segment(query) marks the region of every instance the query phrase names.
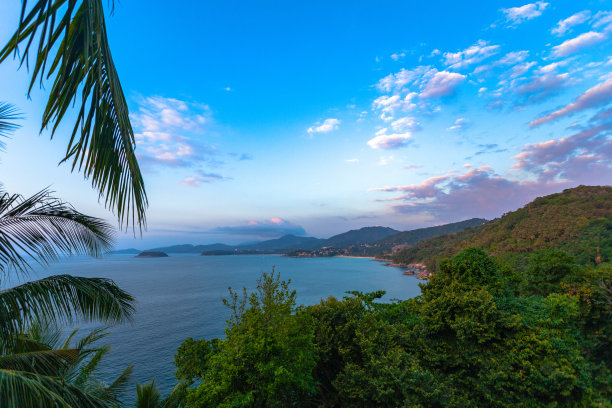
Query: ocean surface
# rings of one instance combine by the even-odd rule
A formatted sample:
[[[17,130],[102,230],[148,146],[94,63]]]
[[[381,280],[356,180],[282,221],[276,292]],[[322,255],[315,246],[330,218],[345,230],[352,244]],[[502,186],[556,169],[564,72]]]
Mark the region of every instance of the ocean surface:
[[[349,290],[371,291],[386,290],[387,294],[383,299],[407,299],[421,294],[416,277],[402,275],[402,269],[384,266],[378,262],[363,258],[289,258],[276,255],[210,256],[171,254],[169,258],[135,258],[131,255],[112,255],[102,259],[72,258],[33,274],[28,278],[35,279],[50,275],[66,273],[86,277],[103,277],[113,279],[120,287],[133,295],[137,301],[137,310],[132,323],[114,327],[104,341],[113,348],[100,365],[102,379],[110,381],[130,365],[134,365],[133,380],[142,383],[154,378],[163,394],[167,394],[175,384],[174,354],[183,340],[189,337],[210,339],[224,336],[225,321],[229,316],[228,310],[221,302],[228,293],[228,287],[253,289],[260,274],[276,269],[283,280],[291,280],[291,287],[297,291],[298,304],[313,304],[329,296],[341,297]],[[128,400],[132,400],[132,395],[126,395]],[[81,325],[83,329],[92,325]]]

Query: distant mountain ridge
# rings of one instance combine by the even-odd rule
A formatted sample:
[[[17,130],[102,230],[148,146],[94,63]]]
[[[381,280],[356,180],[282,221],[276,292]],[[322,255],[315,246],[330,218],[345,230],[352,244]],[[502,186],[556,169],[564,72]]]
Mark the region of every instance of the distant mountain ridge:
[[[153,248],[145,251],[156,251],[168,253],[216,254],[241,253],[286,253],[298,250],[305,251],[313,251],[325,248],[349,249],[357,255],[375,255],[389,250],[396,245],[412,245],[419,240],[453,231],[457,231],[474,225],[478,225],[486,221],[482,219],[472,219],[460,222],[402,232],[388,227],[376,226],[358,229],[335,235],[327,239],[297,236],[289,234],[276,239],[234,246],[220,243],[205,245],[199,245],[185,244]],[[141,251],[134,249],[116,251],[112,253],[140,253]]]
[[[520,209],[505,214],[501,217],[474,228],[421,241],[412,247],[404,249],[394,254],[393,261],[397,263],[424,263],[431,272],[436,270],[440,260],[453,256],[465,248],[472,246],[479,247],[505,261],[517,270],[521,270],[526,264],[529,254],[535,250],[547,248],[559,248],[575,256],[577,261],[582,264],[612,261],[612,186],[579,186],[559,193],[537,198]]]

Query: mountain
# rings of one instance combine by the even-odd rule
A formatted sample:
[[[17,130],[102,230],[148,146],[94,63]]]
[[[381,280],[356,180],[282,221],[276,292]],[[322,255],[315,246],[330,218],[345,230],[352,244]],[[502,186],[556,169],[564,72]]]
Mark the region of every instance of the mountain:
[[[236,247],[220,243],[214,243],[216,244],[202,245],[197,245],[187,244],[164,247],[154,248],[146,251],[156,251],[168,253],[200,253],[204,251],[225,250],[232,251]]]
[[[130,248],[129,249],[117,250],[109,252],[112,254],[138,254],[142,252],[143,251],[134,248]]]
[[[575,256],[578,262],[584,264],[600,261],[608,261],[612,259],[612,186],[579,186],[562,192],[538,198],[521,208],[480,226],[422,241],[410,248],[403,249],[392,256],[395,263],[424,263],[430,271],[435,271],[441,259],[454,255],[464,248],[472,246],[480,247],[505,261],[518,270],[523,269],[531,252],[538,249],[549,248],[558,248],[566,251]]]
[[[386,227],[374,226],[376,227],[365,227],[357,230],[353,230],[333,236],[327,240],[323,240],[318,248],[325,247],[344,248],[353,245],[363,245],[372,243],[398,233],[399,231]],[[305,250],[309,248],[301,248]]]
[[[248,244],[237,247],[238,250],[276,251],[288,251],[300,248],[303,249],[311,249],[319,246],[324,240],[312,237],[300,237],[289,234],[279,238],[265,241],[253,244]]]
[[[400,232],[396,234],[391,235],[372,244],[372,247],[379,253],[387,253],[392,252],[394,247],[401,246],[412,246],[423,240],[446,234],[462,231],[468,228],[476,227],[484,224],[488,220],[480,218],[473,218],[467,220],[436,226]]]

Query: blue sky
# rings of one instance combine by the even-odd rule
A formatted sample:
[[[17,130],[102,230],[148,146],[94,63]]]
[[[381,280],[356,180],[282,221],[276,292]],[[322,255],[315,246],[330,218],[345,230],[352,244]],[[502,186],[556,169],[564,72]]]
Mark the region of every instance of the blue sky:
[[[285,233],[323,237],[368,225],[384,225],[399,229],[418,228],[475,217],[495,218],[540,196],[581,184],[611,184],[612,148],[612,1],[526,1],[332,2],[216,2],[184,1],[178,6],[162,1],[122,0],[107,21],[113,55],[128,100],[151,206],[148,215],[149,228],[141,240],[120,233],[117,246],[147,247],[177,243],[241,242],[278,237]],[[29,194],[47,185],[84,212],[114,220],[82,177],[57,164],[62,155],[63,135],[51,142],[39,129],[45,90],[36,90],[29,101],[26,97],[28,73],[12,62],[0,65],[0,99],[17,105],[26,119],[0,156],[3,183],[9,191]],[[17,23],[20,0],[7,0],[0,4],[0,42],[5,43]]]

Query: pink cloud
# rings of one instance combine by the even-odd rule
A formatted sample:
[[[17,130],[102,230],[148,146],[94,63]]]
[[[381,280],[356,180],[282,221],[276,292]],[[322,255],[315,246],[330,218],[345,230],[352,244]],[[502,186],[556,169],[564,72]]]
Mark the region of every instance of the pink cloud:
[[[586,48],[603,41],[607,38],[605,35],[598,32],[590,31],[591,32],[584,33],[572,39],[568,40],[557,46],[553,47],[553,52],[554,56],[559,57],[564,57],[569,55],[580,51],[585,48]]]
[[[464,75],[458,73],[446,71],[441,71],[435,73],[425,86],[420,96],[424,98],[436,98],[450,95],[454,93],[459,85],[464,82],[467,77]]]
[[[599,84],[589,89],[582,94],[572,103],[545,116],[536,119],[529,123],[529,127],[535,127],[540,125],[569,115],[587,109],[606,105],[612,101],[612,77],[606,81]]]

